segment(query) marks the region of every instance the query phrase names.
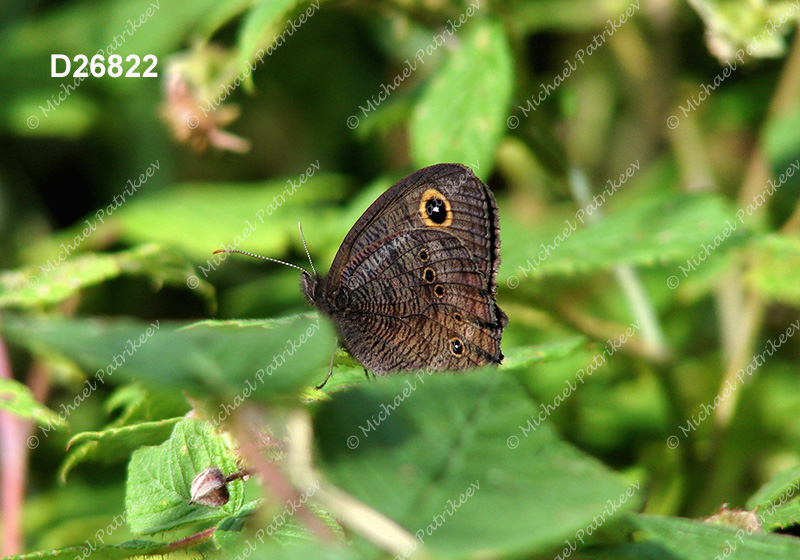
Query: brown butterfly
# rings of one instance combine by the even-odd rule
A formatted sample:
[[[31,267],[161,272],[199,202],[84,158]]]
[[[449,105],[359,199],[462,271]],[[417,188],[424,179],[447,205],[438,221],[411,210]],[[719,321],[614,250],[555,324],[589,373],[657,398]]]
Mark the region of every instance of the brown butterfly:
[[[500,349],[501,335],[509,319],[496,303],[497,273],[500,261],[500,231],[497,207],[491,191],[469,168],[458,164],[439,164],[419,170],[395,184],[370,206],[344,238],[326,278],[303,270],[300,288],[311,303],[334,321],[344,346],[368,370],[378,375],[427,368],[431,370],[464,370],[488,364],[498,364],[504,359]]]

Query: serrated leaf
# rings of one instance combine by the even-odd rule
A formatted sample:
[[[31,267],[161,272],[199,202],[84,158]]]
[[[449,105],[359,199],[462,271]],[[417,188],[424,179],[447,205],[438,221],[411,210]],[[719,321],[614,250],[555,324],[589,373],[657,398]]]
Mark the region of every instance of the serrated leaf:
[[[745,558],[749,560],[772,560],[776,558],[800,558],[800,541],[795,538],[781,535],[756,533],[750,534],[745,530],[688,519],[663,517],[640,514],[630,517],[631,521],[655,541],[673,554],[676,560],[706,560],[717,557],[726,557]]]
[[[190,503],[192,482],[196,475],[210,466],[216,466],[226,475],[239,471],[236,461],[221,436],[213,431],[210,424],[196,419],[186,419],[176,425],[170,439],[158,446],[142,448],[134,452],[129,465],[126,492],[126,516],[132,531],[139,534],[150,534],[171,529],[187,523],[220,519],[237,515],[244,502],[244,491],[241,482],[228,483],[230,498],[227,504],[217,508]]]
[[[152,445],[163,441],[167,438],[181,418],[173,418],[156,422],[149,422],[92,432],[83,432],[76,435],[68,442],[67,448],[69,453],[62,464],[59,474],[62,481],[66,480],[66,476],[73,467],[85,461],[94,461],[101,460],[106,463],[127,459],[136,448],[145,445]]]
[[[721,197],[709,195],[671,195],[650,198],[633,203],[593,224],[582,225],[574,214],[557,225],[557,229],[532,235],[513,222],[504,226],[503,265],[501,276],[512,289],[527,279],[551,275],[571,275],[609,269],[618,263],[649,267],[659,264],[676,263],[675,272],[683,279],[677,264],[688,269],[702,265],[701,258],[716,258],[741,245],[747,232]],[[705,246],[712,247],[718,245],[706,253]],[[698,264],[686,261],[694,258]]]
[[[747,271],[746,278],[749,286],[768,302],[780,302],[795,305],[800,304],[800,281],[798,281],[798,270],[800,270],[800,239],[787,237],[779,235],[771,235],[760,239],[754,245],[750,254],[750,266]]]
[[[224,398],[237,397],[231,404],[252,395],[259,400],[283,399],[295,396],[306,386],[321,382],[320,373],[328,363],[333,345],[333,329],[327,321],[317,316],[301,315],[280,319],[249,321],[206,321],[195,323],[170,323],[155,321],[151,324],[125,319],[107,320],[30,317],[5,314],[0,325],[0,329],[9,340],[45,356],[55,354],[74,361],[85,371],[94,374],[87,383],[135,381],[160,390],[169,387]]]
[[[27,386],[15,380],[11,379],[0,378],[0,409],[5,410],[21,418],[35,420],[41,424],[45,424],[53,422],[58,422],[58,414],[37,401],[33,394]]]
[[[155,245],[144,245],[130,250],[113,254],[89,253],[73,257],[63,250],[53,255],[46,263],[0,274],[0,307],[29,308],[54,305],[71,297],[83,289],[122,275],[137,275],[149,277],[161,284],[186,286],[189,278],[194,275],[194,268],[179,254]],[[204,280],[198,280],[195,286],[197,293],[209,301],[213,299],[214,288]]]
[[[777,527],[783,527],[800,523],[800,500],[796,499],[800,496],[800,467],[796,466],[787,469],[779,473],[757,491],[747,502],[746,508],[756,511],[765,530]]]
[[[411,121],[411,150],[414,163],[418,167],[444,162],[455,162],[474,165],[474,172],[483,177],[488,177],[493,169],[495,148],[507,129],[506,118],[513,86],[513,70],[511,50],[503,25],[490,20],[483,20],[466,29],[457,31],[448,41],[461,43],[445,64],[433,78],[415,108]]]
[[[627,491],[625,482],[594,460],[560,440],[546,424],[520,438],[520,424],[525,425],[536,409],[520,384],[501,370],[493,369],[456,376],[404,376],[391,378],[338,393],[320,405],[314,426],[319,460],[329,481],[405,527],[413,535],[421,531],[425,546],[437,558],[497,557],[547,551],[583,528]],[[626,498],[612,518],[606,511],[606,522],[623,517],[620,512],[635,507],[638,498]],[[445,522],[435,520],[443,515]]]

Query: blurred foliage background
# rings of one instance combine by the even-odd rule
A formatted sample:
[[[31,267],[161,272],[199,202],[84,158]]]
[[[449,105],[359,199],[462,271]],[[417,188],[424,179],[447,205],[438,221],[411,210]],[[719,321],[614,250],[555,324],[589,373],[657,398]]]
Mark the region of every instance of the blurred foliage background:
[[[800,275],[800,50],[797,3],[719,0],[415,1],[99,1],[5,2],[0,8],[0,269],[0,332],[5,340],[0,381],[10,397],[0,410],[4,552],[10,554],[81,544],[124,508],[131,452],[167,439],[178,417],[204,401],[209,409],[239,391],[220,371],[240,381],[282,350],[286,332],[303,332],[306,308],[294,269],[210,253],[230,246],[307,266],[296,223],[300,220],[317,270],[326,271],[346,232],[372,201],[395,181],[424,165],[447,161],[468,164],[495,192],[501,217],[502,255],[498,300],[511,320],[502,340],[508,363],[498,371],[437,380],[407,406],[408,417],[421,423],[449,395],[478,400],[488,379],[504,376],[485,421],[497,435],[474,446],[482,472],[550,473],[538,482],[555,493],[539,498],[498,482],[464,526],[449,522],[432,537],[434,557],[471,557],[485,549],[500,557],[554,557],[609,499],[637,480],[643,488],[583,554],[600,557],[695,558],[720,554],[730,534],[684,518],[708,518],[724,505],[757,511],[798,481],[800,395],[798,390]],[[363,383],[363,371],[339,353],[326,396],[307,389],[324,378],[334,338],[327,326],[290,381],[278,380],[262,400],[279,441],[293,409],[311,414],[322,470],[328,478],[414,533],[422,521],[405,517],[410,503],[381,505],[383,478],[432,448],[400,445],[403,456],[343,455],[337,445],[374,411],[363,403],[391,402],[403,380]],[[84,389],[87,378],[155,320],[175,337],[149,350],[69,414],[69,422],[34,447],[24,442]],[[158,56],[157,78],[50,78],[51,53],[92,55],[99,52]],[[800,507],[791,501],[753,537],[767,558],[798,553],[792,540],[766,533],[794,530]],[[523,428],[600,354],[608,360],[547,417],[538,455]],[[142,436],[104,447],[72,436],[147,423]],[[343,522],[354,547],[325,554],[379,557],[380,544]],[[523,502],[513,530],[544,526],[526,537],[502,539],[505,499]],[[171,331],[204,319],[267,319],[290,316],[286,323],[204,323],[187,331]],[[569,480],[557,464],[575,452],[588,473]],[[430,424],[455,432],[471,421],[439,411]],[[513,434],[530,447],[517,460],[499,459]],[[633,324],[636,334],[614,353],[603,351]],[[443,500],[422,510],[436,512],[456,493],[437,488]],[[114,542],[149,532],[124,529],[114,534]],[[298,521],[287,541],[302,540],[304,523]],[[776,349],[754,367],[754,356]]]

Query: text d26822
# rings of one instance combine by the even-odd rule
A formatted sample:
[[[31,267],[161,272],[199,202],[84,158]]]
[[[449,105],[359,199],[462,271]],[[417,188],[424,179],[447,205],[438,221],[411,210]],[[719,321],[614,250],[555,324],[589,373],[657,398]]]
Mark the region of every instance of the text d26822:
[[[96,54],[90,59],[85,55],[81,54],[75,55],[71,60],[66,54],[51,54],[51,77],[58,78],[68,76],[72,72],[72,76],[76,78],[84,78],[93,77],[100,78],[107,75],[113,78],[123,77],[132,78],[153,78],[158,77],[158,73],[155,69],[157,65],[157,56],[150,54],[146,55],[142,58],[134,54],[129,55],[123,60],[122,55],[112,54],[107,59],[101,54]]]

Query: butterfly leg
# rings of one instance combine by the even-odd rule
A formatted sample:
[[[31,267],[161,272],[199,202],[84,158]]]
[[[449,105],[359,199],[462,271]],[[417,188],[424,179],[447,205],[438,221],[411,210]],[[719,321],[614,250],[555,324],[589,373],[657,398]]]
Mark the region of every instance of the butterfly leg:
[[[335,342],[334,350],[332,354],[328,372],[324,381],[320,385],[316,386],[316,390],[321,390],[325,385],[328,381],[332,375],[333,364],[336,352],[336,346],[338,343],[338,338]]]

